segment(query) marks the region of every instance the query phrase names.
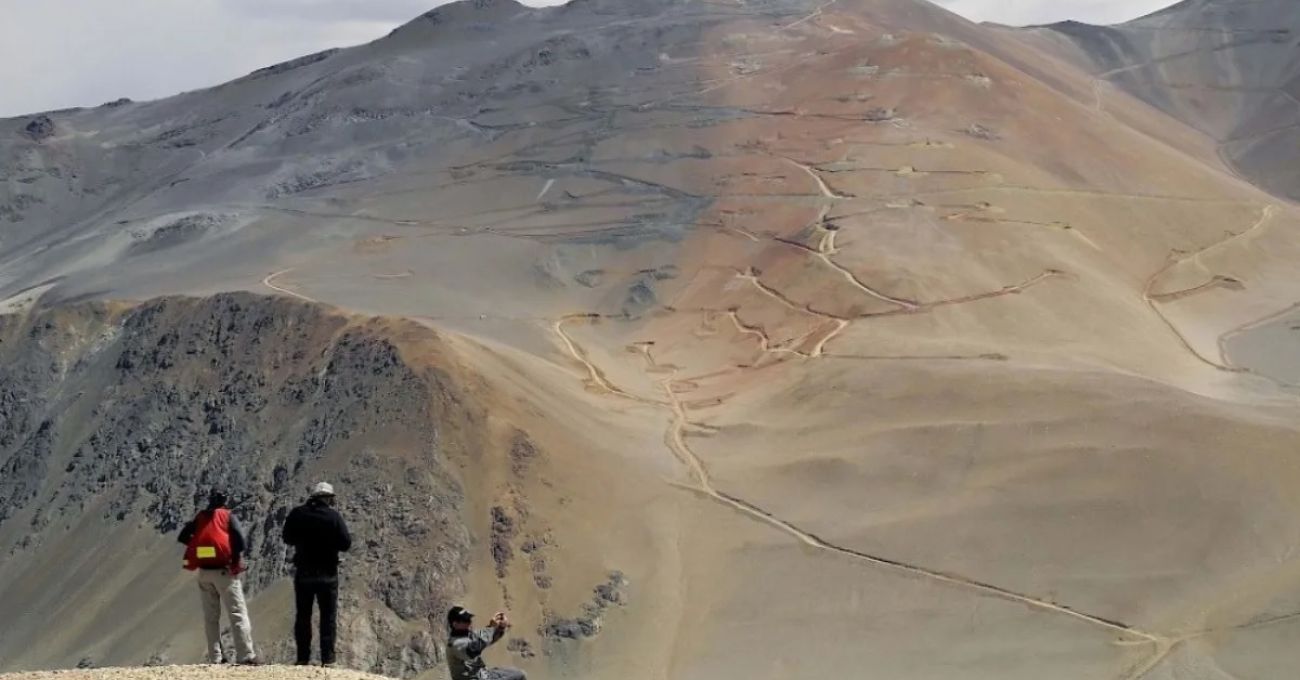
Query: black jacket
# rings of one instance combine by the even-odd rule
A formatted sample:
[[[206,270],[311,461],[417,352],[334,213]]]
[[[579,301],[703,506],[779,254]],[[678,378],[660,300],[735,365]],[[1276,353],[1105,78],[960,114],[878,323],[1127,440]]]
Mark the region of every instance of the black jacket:
[[[350,550],[352,541],[345,522],[340,514],[328,504],[315,500],[310,501],[293,509],[286,519],[282,534],[285,543],[295,548],[293,563],[297,567],[296,578],[337,577],[338,553]]]
[[[238,560],[245,554],[247,547],[246,535],[237,517],[232,512],[229,516],[229,523],[228,527],[231,545],[231,551],[234,559]],[[188,545],[196,530],[195,521],[191,520],[183,528],[178,537],[178,542]],[[211,507],[208,511],[214,510]]]

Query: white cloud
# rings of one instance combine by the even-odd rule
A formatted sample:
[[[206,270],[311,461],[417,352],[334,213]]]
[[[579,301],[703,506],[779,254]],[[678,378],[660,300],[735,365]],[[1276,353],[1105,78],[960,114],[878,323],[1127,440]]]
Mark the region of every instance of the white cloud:
[[[235,12],[250,18],[265,19],[269,18],[302,22],[375,21],[401,23],[429,10],[439,0],[372,0],[361,2],[354,0],[223,0],[223,4]]]
[[[6,3],[4,20],[0,22],[0,116],[74,106],[91,106],[122,97],[150,99],[223,82],[267,65],[331,47],[361,43],[383,35],[394,26],[423,12],[427,3],[419,0],[359,3],[340,0],[276,0],[258,3],[251,0],[43,0],[39,2]],[[384,5],[383,12],[371,6]]]
[[[6,2],[0,28],[0,117],[74,106],[92,106],[121,97],[149,99],[216,84],[265,66],[323,49],[366,42],[438,4],[439,0],[15,0]],[[1119,21],[1157,8],[1171,0],[938,0],[942,4],[975,20],[994,20],[1012,24],[1045,22],[1070,17],[1096,22]]]
[[[1069,19],[1098,24],[1112,24],[1134,19],[1172,4],[1174,0],[932,0],[945,7],[975,21],[990,21],[1013,25],[1043,24]]]

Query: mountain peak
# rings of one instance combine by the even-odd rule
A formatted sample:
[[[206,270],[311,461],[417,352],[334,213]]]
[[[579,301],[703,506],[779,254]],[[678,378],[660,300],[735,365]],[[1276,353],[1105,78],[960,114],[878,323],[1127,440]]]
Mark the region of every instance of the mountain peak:
[[[477,22],[502,20],[523,12],[530,11],[528,7],[514,0],[458,0],[432,9],[393,30],[389,35],[397,35],[463,21]]]

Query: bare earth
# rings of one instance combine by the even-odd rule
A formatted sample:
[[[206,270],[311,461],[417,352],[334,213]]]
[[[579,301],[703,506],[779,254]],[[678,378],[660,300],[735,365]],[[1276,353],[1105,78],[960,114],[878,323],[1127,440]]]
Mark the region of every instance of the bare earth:
[[[202,665],[188,666],[170,666],[139,668],[104,668],[4,674],[0,674],[0,679],[7,680],[379,680],[380,676],[353,671],[315,667],[269,666],[256,668]]]

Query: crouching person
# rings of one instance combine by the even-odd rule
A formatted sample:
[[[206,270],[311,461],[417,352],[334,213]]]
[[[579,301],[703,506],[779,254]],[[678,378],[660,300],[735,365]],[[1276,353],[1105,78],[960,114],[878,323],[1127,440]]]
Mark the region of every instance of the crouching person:
[[[483,651],[503,637],[510,624],[505,612],[499,612],[492,618],[489,627],[475,631],[472,627],[474,615],[463,607],[457,606],[450,609],[447,616],[449,631],[446,654],[451,680],[527,680],[523,671],[511,668],[487,668],[482,656]]]

